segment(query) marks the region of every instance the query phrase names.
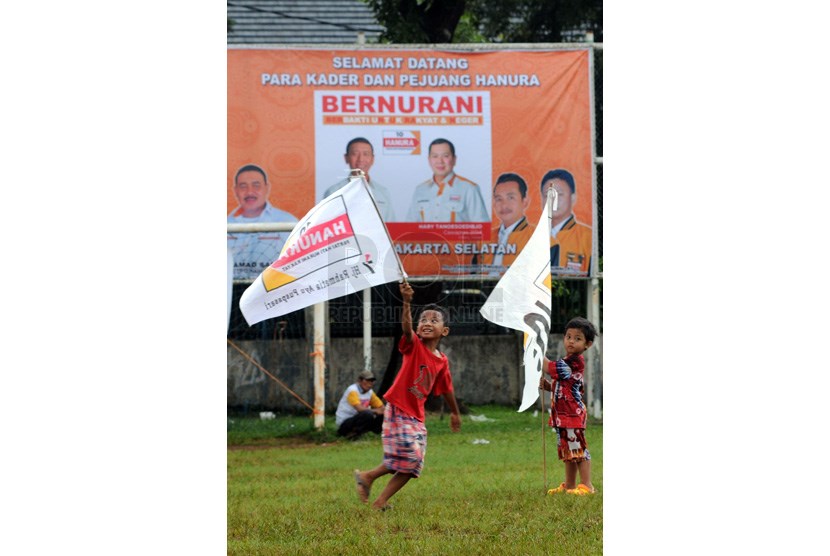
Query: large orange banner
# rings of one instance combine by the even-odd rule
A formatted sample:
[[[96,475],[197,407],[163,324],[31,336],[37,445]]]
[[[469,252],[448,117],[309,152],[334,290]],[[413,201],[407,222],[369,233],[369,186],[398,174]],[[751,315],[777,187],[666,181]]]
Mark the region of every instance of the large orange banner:
[[[321,200],[347,183],[350,168],[362,169],[408,275],[459,275],[500,276],[517,256],[538,221],[546,188],[553,187],[559,196],[551,233],[552,272],[559,275],[588,275],[591,270],[593,235],[592,187],[593,175],[589,66],[589,50],[472,52],[421,50],[228,49],[228,222],[295,221]],[[277,256],[289,232],[228,235],[228,242],[234,254],[235,278],[256,278]]]

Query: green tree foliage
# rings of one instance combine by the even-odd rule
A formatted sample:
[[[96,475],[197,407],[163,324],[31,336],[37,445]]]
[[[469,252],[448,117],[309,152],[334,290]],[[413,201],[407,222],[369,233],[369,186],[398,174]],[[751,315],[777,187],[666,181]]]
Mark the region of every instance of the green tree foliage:
[[[454,33],[465,10],[466,0],[365,0],[373,10],[379,22],[386,27],[386,31],[381,37],[381,42],[406,43],[453,43]]]
[[[571,38],[568,32],[593,32],[595,42],[602,42],[602,0],[364,0],[370,5],[380,23],[386,27],[386,32],[380,37],[381,42],[398,43],[449,43],[491,42],[512,43],[566,42]]]
[[[468,10],[480,26],[482,33],[489,42],[524,43],[549,42],[567,42],[568,38],[564,32],[571,31],[589,31],[593,33],[595,41],[602,42],[602,0],[504,0],[497,2],[482,0],[468,0]]]

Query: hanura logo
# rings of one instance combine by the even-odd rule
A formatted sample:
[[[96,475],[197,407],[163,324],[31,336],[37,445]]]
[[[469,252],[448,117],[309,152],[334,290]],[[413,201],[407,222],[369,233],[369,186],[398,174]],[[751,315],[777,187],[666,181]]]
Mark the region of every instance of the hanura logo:
[[[315,224],[303,229],[285,245],[279,258],[262,272],[262,281],[267,292],[295,281],[300,276],[306,275],[343,259],[346,251],[360,252],[348,214],[342,214],[330,220]]]
[[[383,155],[421,155],[421,142],[420,131],[416,130],[408,131],[383,131]]]

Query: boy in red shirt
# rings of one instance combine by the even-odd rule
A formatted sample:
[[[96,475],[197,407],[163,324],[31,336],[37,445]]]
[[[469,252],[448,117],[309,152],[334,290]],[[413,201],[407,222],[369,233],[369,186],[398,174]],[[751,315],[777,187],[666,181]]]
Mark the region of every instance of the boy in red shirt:
[[[584,391],[583,374],[585,365],[582,353],[591,346],[596,335],[596,329],[590,321],[581,317],[576,317],[567,323],[563,341],[566,353],[565,357],[554,362],[544,357],[543,366],[552,378],[552,382],[543,376],[540,380],[540,388],[552,392],[550,425],[556,430],[558,439],[558,457],[565,463],[565,481],[555,488],[549,490],[547,494],[565,493],[578,495],[593,494],[595,490],[591,482],[590,471],[590,455],[584,433],[586,426],[587,411],[584,401]],[[576,484],[577,471],[581,482]]]
[[[406,281],[399,286],[403,299],[402,323],[403,334],[399,344],[399,349],[403,355],[402,365],[392,385],[383,397],[387,401],[382,432],[384,453],[382,463],[375,468],[364,472],[355,469],[354,474],[358,496],[363,503],[367,503],[373,481],[386,474],[394,474],[372,507],[381,510],[389,509],[388,500],[412,478],[419,477],[423,466],[427,440],[427,432],[424,422],[424,406],[428,395],[442,395],[451,410],[450,425],[452,432],[460,431],[461,421],[447,358],[438,348],[441,339],[449,333],[447,312],[438,305],[428,305],[421,312],[415,333],[413,331],[410,304],[415,291]]]

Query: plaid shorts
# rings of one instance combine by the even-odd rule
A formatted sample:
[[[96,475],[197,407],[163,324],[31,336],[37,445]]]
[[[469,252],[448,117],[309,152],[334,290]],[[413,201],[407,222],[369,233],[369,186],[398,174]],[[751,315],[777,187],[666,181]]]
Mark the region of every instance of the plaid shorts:
[[[384,452],[383,464],[386,468],[396,472],[410,473],[415,478],[419,477],[424,464],[427,442],[427,431],[424,423],[404,413],[392,404],[387,402],[384,414],[382,433],[382,439]]]
[[[584,429],[578,428],[564,428],[554,427],[557,434],[558,444],[558,456],[560,460],[567,462],[572,462],[577,463],[583,461],[589,461],[591,459],[584,433]]]

